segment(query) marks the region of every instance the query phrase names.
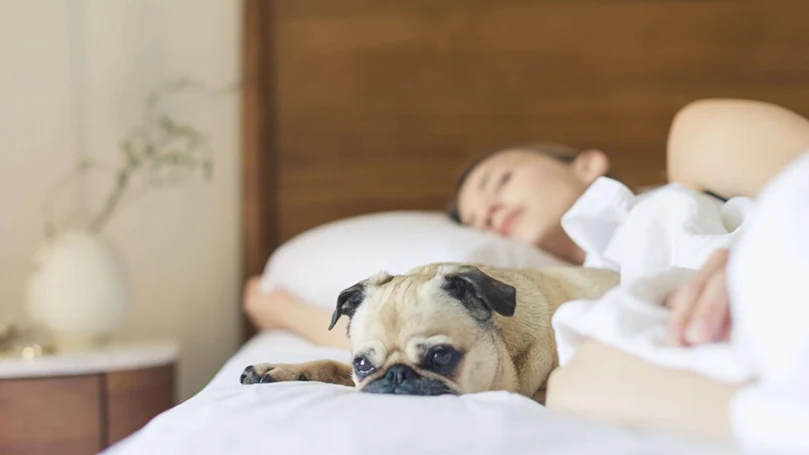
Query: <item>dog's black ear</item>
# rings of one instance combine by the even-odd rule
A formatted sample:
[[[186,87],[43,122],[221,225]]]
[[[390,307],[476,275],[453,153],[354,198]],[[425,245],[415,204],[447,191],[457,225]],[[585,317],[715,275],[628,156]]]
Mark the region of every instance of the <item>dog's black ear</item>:
[[[445,282],[442,287],[448,294],[457,299],[469,310],[473,317],[479,320],[486,320],[490,318],[493,311],[504,316],[513,316],[516,306],[516,291],[514,287],[493,278],[487,275],[477,268],[472,266],[467,266],[458,272],[445,275]]]
[[[349,317],[353,317],[354,313],[365,297],[365,288],[361,282],[342,291],[338,296],[336,308],[333,314],[328,330],[331,330],[335,325],[341,316],[345,315]]]

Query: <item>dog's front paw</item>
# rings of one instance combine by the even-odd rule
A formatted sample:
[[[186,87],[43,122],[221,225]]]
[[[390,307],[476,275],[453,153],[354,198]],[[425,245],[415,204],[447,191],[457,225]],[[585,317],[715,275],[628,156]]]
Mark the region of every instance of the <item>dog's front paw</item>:
[[[271,364],[265,363],[247,366],[243,371],[240,377],[241,384],[246,384],[269,383],[291,381],[307,381],[308,378],[302,369],[293,365]]]
[[[240,377],[241,384],[271,383],[276,382],[269,372],[274,367],[270,364],[258,364],[246,366]]]

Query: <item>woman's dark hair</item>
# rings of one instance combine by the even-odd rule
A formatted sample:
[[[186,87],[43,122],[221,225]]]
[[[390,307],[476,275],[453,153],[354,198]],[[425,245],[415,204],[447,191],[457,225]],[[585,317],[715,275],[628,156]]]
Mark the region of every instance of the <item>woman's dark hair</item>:
[[[505,151],[516,150],[524,150],[533,152],[550,157],[565,163],[572,163],[581,152],[581,150],[565,145],[554,143],[533,143],[535,144],[520,145],[498,149],[484,154],[473,161],[461,172],[457,180],[454,190],[454,196],[448,207],[448,214],[452,220],[462,225],[462,223],[458,209],[458,201],[459,191],[471,173],[477,166],[490,157]]]

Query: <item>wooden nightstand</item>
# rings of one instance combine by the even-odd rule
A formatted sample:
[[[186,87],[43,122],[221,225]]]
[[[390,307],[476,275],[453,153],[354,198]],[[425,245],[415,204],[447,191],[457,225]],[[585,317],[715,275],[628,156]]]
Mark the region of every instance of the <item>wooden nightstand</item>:
[[[0,454],[94,454],[136,431],[158,414],[174,405],[175,370],[178,354],[177,344],[172,342],[145,342],[141,343],[112,344],[90,351],[65,353],[28,360],[0,357]]]

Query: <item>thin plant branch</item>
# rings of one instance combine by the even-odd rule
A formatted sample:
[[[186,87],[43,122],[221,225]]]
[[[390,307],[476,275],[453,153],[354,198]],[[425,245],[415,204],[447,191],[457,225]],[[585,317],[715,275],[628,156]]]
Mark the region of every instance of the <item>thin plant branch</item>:
[[[115,173],[115,168],[110,164],[100,161],[86,159],[79,162],[73,171],[60,179],[49,191],[45,199],[43,206],[43,213],[46,224],[45,229],[46,237],[50,238],[54,236],[65,223],[56,222],[53,205],[57,195],[63,194],[71,185],[78,183],[79,179],[89,173],[95,171],[101,171],[109,173]],[[68,219],[73,219],[73,216],[69,214]]]
[[[134,180],[140,179],[143,185],[136,197],[152,189],[179,185],[196,173],[200,173],[206,182],[212,180],[214,165],[209,137],[192,125],[177,120],[161,107],[166,96],[183,93],[212,97],[226,95],[238,88],[238,83],[216,88],[184,78],[165,83],[147,95],[141,124],[133,127],[121,142],[120,147],[124,159],[122,165],[117,169],[105,164],[87,161],[80,163],[75,170],[52,189],[45,203],[46,235],[54,236],[59,228],[53,220],[53,198],[68,182],[72,183],[86,174],[88,170],[102,167],[115,175],[114,185],[103,201],[98,212],[92,217],[88,227],[93,232],[97,233],[103,230],[122,204]]]

